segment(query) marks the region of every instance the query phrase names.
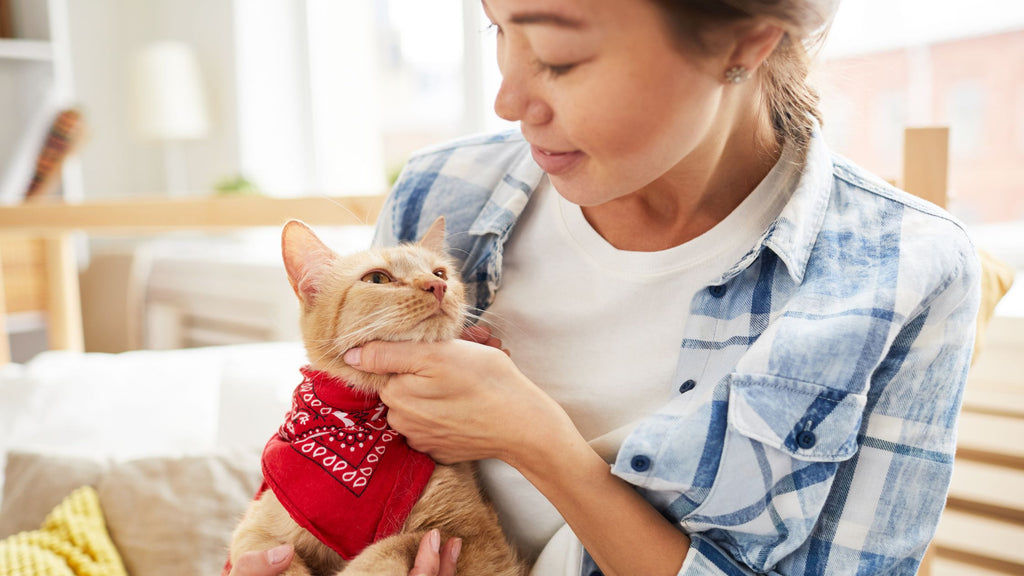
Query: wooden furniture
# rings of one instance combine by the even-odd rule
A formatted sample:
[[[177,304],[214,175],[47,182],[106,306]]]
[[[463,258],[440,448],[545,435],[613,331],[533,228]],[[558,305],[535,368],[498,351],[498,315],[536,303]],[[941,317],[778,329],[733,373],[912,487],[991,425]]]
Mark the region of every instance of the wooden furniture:
[[[947,506],[931,548],[932,564],[931,576],[987,576],[1024,574],[1024,479],[1024,373],[1024,317],[994,316],[986,331],[986,339],[976,358],[969,377],[961,414],[956,461]]]
[[[948,205],[949,128],[941,127],[915,127],[905,129],[903,151],[903,175],[898,184],[904,190],[944,208]]]
[[[294,217],[313,225],[373,224],[384,200],[384,196],[343,197],[273,198],[254,196],[224,197],[136,200],[71,204],[60,202],[39,202],[0,208],[0,237],[42,237],[45,247],[45,273],[48,297],[46,297],[50,347],[54,349],[83,350],[83,344],[77,270],[71,234],[75,231],[99,235],[149,233],[172,230],[215,230],[261,226],[277,226]],[[3,298],[0,298],[0,349],[0,365],[11,359],[4,321]],[[0,295],[3,295],[3,279],[0,275]]]

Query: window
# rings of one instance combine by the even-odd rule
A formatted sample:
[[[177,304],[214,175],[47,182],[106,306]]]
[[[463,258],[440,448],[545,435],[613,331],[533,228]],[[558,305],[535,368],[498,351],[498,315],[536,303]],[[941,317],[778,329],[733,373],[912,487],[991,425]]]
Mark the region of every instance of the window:
[[[968,11],[957,0],[931,0],[926,4],[912,0],[867,0],[841,3],[817,70],[826,115],[825,133],[832,147],[885,178],[898,179],[901,169],[902,129],[908,125],[947,125],[950,129],[950,211],[971,225],[1008,220],[1024,220],[1024,203],[1017,200],[1021,195],[1019,166],[1024,166],[1024,88],[1014,71],[1024,70],[1024,2],[1009,0],[987,0],[974,3]]]

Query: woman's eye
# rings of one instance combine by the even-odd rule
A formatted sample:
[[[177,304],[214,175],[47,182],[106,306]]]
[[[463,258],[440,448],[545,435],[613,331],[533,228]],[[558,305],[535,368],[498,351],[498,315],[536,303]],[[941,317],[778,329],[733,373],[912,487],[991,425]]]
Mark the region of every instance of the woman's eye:
[[[556,78],[564,75],[571,71],[576,65],[574,64],[570,64],[554,65],[541,62],[540,65],[542,69],[552,77]]]
[[[362,277],[361,281],[376,284],[386,284],[392,282],[393,280],[389,275],[381,271],[374,271],[368,273]]]
[[[445,269],[438,269],[433,272],[435,276],[443,280],[447,281],[448,278]]]

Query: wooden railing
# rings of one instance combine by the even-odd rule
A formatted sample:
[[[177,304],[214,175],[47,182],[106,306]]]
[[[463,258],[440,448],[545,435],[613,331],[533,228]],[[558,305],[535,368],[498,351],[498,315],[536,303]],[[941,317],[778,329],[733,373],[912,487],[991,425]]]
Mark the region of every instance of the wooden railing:
[[[78,273],[71,237],[74,232],[97,235],[142,234],[175,230],[211,230],[280,225],[292,217],[314,225],[357,225],[374,223],[384,201],[384,196],[274,198],[259,196],[232,196],[99,201],[74,204],[59,202],[35,202],[0,208],[0,262],[2,262],[2,241],[4,237],[36,237],[43,238],[49,347],[53,349],[83,350],[83,342]],[[10,361],[10,349],[7,335],[3,273],[0,267],[0,365]]]

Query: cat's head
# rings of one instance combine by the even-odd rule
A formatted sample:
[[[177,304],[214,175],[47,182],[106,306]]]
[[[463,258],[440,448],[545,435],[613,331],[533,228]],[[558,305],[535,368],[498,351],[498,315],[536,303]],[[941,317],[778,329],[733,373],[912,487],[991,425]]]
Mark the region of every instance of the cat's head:
[[[311,366],[345,380],[355,387],[376,393],[387,377],[357,371],[343,362],[342,356],[347,350],[373,340],[396,341],[435,341],[455,338],[460,334],[465,322],[465,303],[464,288],[458,277],[453,263],[444,253],[444,218],[438,218],[418,243],[340,255],[326,246],[307,225],[296,220],[289,221],[282,231],[282,254],[289,280],[301,304],[300,320],[303,339]]]

